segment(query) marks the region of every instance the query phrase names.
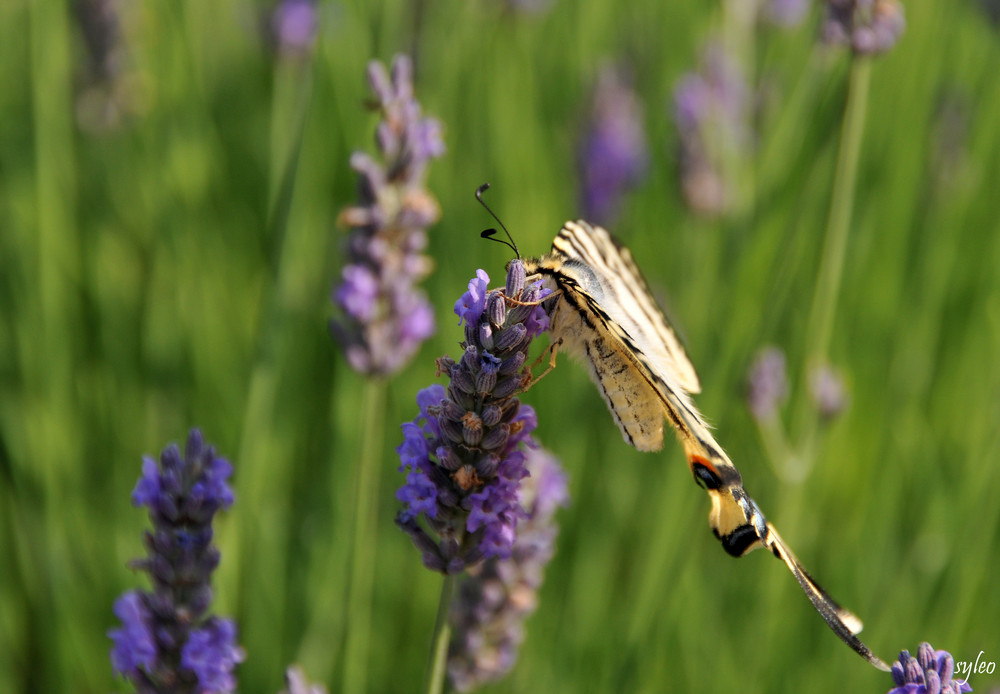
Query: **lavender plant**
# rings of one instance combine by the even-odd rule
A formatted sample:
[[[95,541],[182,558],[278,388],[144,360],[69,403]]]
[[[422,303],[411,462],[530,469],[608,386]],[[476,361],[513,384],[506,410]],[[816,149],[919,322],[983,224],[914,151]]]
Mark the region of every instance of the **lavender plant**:
[[[147,507],[154,528],[144,534],[148,557],[130,562],[131,567],[148,573],[154,587],[151,591],[135,590],[124,593],[115,603],[114,611],[122,626],[107,632],[112,641],[111,660],[114,670],[131,681],[140,693],[202,694],[236,691],[235,666],[244,660],[244,653],[237,643],[235,622],[207,614],[213,597],[209,579],[221,556],[213,543],[212,520],[217,511],[233,505],[234,497],[227,481],[233,471],[229,461],[216,455],[213,447],[205,444],[200,432],[195,428],[189,433],[183,458],[176,445],[167,446],[158,462],[144,457],[142,473],[131,496],[134,505]]]
[[[916,659],[906,650],[901,651],[898,660],[891,665],[891,673],[896,686],[887,694],[957,694],[974,691],[966,680],[953,680],[955,665],[951,654],[942,650],[935,650],[928,642],[920,643]]]
[[[752,144],[752,132],[749,126],[750,90],[738,64],[725,51],[721,45],[713,42],[706,45],[698,70],[685,75],[674,90],[673,101],[674,118],[678,133],[678,159],[682,191],[685,201],[693,211],[708,216],[721,216],[733,210],[738,202],[738,184],[733,178],[732,162],[740,159]]]
[[[332,334],[339,341],[352,368],[365,375],[388,376],[403,367],[434,330],[433,312],[423,292],[416,285],[431,271],[430,259],[422,253],[426,245],[426,229],[440,217],[439,205],[424,186],[428,162],[445,152],[439,122],[423,116],[413,92],[411,60],[401,54],[393,61],[391,75],[380,62],[372,61],[368,68],[369,82],[383,118],[376,129],[376,144],[382,161],[358,151],[351,156],[351,166],[359,175],[359,203],[342,211],[338,222],[351,228],[347,244],[347,262],[342,272],[342,283],[334,289],[332,297],[342,316],[331,323]]]
[[[405,505],[395,520],[421,552],[424,565],[433,570],[454,575],[488,557],[509,558],[513,547],[517,522],[526,516],[518,497],[521,480],[527,475],[521,443],[528,444],[537,422],[534,411],[515,397],[531,376],[525,364],[530,340],[548,328],[548,317],[539,302],[548,293],[537,283],[526,286],[524,264],[515,259],[508,267],[505,288],[488,290],[489,275],[481,269],[469,283],[467,292],[456,302],[455,311],[465,325],[464,353],[458,361],[446,356],[437,359],[437,371],[450,377],[448,388],[435,384],[421,391],[417,397],[420,415],[403,426],[404,441],[397,449],[401,461],[400,472],[407,472],[406,482],[396,494]]]
[[[279,0],[271,10],[268,19],[269,39],[276,50],[283,55],[292,56],[306,55],[312,50],[319,28],[319,8],[314,0]]]
[[[642,118],[642,106],[636,94],[615,68],[606,67],[601,70],[593,97],[593,103],[589,122],[579,147],[578,164],[580,175],[580,202],[585,218],[606,227],[617,218],[623,195],[643,178],[648,165],[647,141]]]
[[[905,18],[902,5],[898,0],[826,0],[825,16],[821,30],[821,38],[825,44],[850,46],[856,55],[874,55],[887,52],[899,41],[905,28]]]
[[[482,563],[461,580],[449,614],[452,630],[447,668],[453,687],[459,691],[470,691],[504,676],[515,663],[520,645],[524,637],[524,622],[535,609],[545,567],[553,556],[558,528],[553,521],[556,510],[568,502],[568,491],[564,472],[556,459],[541,449],[527,447],[526,452],[526,468],[530,475],[520,491],[520,503],[526,514],[508,559],[494,557]]]
[[[757,421],[764,421],[778,416],[778,408],[787,396],[788,389],[785,354],[779,348],[770,346],[760,350],[749,370],[747,382],[747,402],[750,410]]]

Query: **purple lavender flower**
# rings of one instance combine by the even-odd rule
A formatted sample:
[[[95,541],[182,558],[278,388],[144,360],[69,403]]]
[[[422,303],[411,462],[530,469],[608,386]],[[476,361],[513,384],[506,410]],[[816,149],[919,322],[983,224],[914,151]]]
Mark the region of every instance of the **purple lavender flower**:
[[[107,632],[114,643],[110,656],[114,670],[129,679],[140,692],[229,692],[235,690],[234,667],[244,659],[243,651],[236,643],[235,624],[229,620],[206,616],[212,597],[209,577],[219,562],[219,552],[212,544],[212,521],[216,512],[232,505],[234,500],[228,481],[233,469],[228,461],[216,455],[213,447],[206,446],[198,429],[189,434],[183,459],[176,445],[167,446],[158,462],[144,457],[142,474],[131,495],[134,506],[147,506],[154,529],[145,533],[148,558],[132,561],[129,566],[149,573],[153,586],[153,591],[129,591],[116,601],[114,611],[123,627]]]
[[[304,673],[300,667],[296,666],[292,666],[287,669],[285,678],[286,688],[279,694],[327,694],[326,688],[321,685],[310,685]]]
[[[941,650],[935,651],[929,643],[925,642],[919,645],[917,658],[912,657],[907,650],[901,651],[899,660],[891,665],[891,673],[896,686],[887,694],[956,694],[973,691],[967,681],[953,680],[954,668],[953,658],[948,652]]]
[[[190,632],[181,652],[181,666],[195,673],[199,684],[199,691],[208,692],[226,692],[235,691],[236,683],[233,673],[235,666],[244,659],[244,653],[236,644],[236,627],[234,621],[212,617],[201,627]]]
[[[835,371],[829,365],[825,365],[811,369],[809,380],[810,394],[821,417],[825,420],[831,420],[841,413],[847,406],[848,400],[843,381]]]
[[[898,0],[826,0],[826,12],[821,31],[821,38],[824,43],[831,45],[849,45],[856,55],[874,55],[887,52],[897,43],[905,29],[905,18],[902,5]]]
[[[591,119],[580,147],[578,158],[581,181],[581,206],[587,219],[607,226],[617,217],[622,199],[627,190],[635,186],[644,176],[648,163],[647,144],[642,119],[642,107],[635,93],[616,70],[606,67],[600,73],[593,99]]]
[[[121,622],[123,626],[108,633],[114,644],[111,654],[113,669],[129,678],[139,675],[141,669],[148,669],[154,666],[157,655],[157,649],[153,633],[152,616],[146,606],[141,595],[135,591],[129,591],[118,598],[114,605],[114,614]]]
[[[699,70],[685,75],[674,90],[674,117],[679,137],[679,163],[682,192],[689,207],[697,213],[712,217],[724,214],[733,207],[736,194],[733,181],[729,180],[727,162],[741,157],[752,141],[752,133],[749,126],[750,92],[744,77],[736,64],[718,43],[711,42],[704,49]]]
[[[526,467],[531,475],[520,491],[520,502],[527,515],[521,524],[509,559],[490,558],[461,581],[449,614],[454,634],[449,649],[448,671],[453,685],[458,691],[470,691],[502,677],[513,665],[524,636],[523,623],[534,610],[545,567],[553,556],[558,529],[553,520],[556,509],[568,503],[568,491],[564,472],[556,459],[542,450],[529,447],[526,451]]]
[[[760,421],[769,419],[776,416],[778,407],[787,395],[788,390],[785,357],[782,351],[775,347],[766,347],[759,352],[749,370],[747,396],[748,405],[755,418]]]
[[[809,9],[809,0],[763,0],[762,11],[765,18],[774,25],[787,28],[798,26],[803,20]]]
[[[434,330],[433,310],[416,284],[430,272],[431,262],[422,252],[426,246],[426,228],[439,219],[439,206],[424,186],[427,163],[445,152],[438,121],[421,116],[421,107],[413,96],[412,67],[408,57],[398,55],[393,62],[391,76],[377,60],[369,64],[368,78],[383,117],[376,130],[376,143],[382,162],[358,151],[351,156],[351,165],[359,175],[359,204],[342,210],[338,222],[352,228],[347,243],[347,262],[342,273],[342,284],[333,290],[332,299],[343,315],[331,323],[331,329],[352,368],[367,375],[388,376],[403,367]]]
[[[457,362],[448,356],[437,359],[438,372],[450,375],[450,386],[433,385],[418,393],[419,416],[403,425],[403,442],[397,449],[406,481],[395,496],[406,505],[397,517],[397,524],[410,535],[428,569],[455,574],[489,556],[508,557],[515,540],[516,525],[526,515],[518,497],[521,481],[527,474],[521,444],[531,445],[530,434],[538,424],[533,410],[515,397],[530,376],[524,365],[530,341],[548,327],[548,318],[539,302],[549,292],[536,283],[526,287],[524,265],[518,259],[509,264],[505,289],[488,290],[489,275],[480,270],[454,308],[465,325],[464,355]]]
[[[279,0],[270,13],[270,31],[273,42],[278,51],[287,55],[305,55],[311,51],[318,33],[319,15],[315,0]]]

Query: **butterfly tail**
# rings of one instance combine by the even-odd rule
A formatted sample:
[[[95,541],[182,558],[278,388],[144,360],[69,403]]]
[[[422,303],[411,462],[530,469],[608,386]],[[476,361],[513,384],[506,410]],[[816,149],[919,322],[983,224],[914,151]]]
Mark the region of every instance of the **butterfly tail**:
[[[889,667],[868,648],[856,635],[863,627],[861,620],[848,610],[841,607],[808,573],[774,527],[763,515],[755,501],[740,486],[720,489],[713,494],[713,507],[726,506],[726,496],[732,501],[729,513],[720,514],[715,517],[728,522],[727,532],[720,533],[718,527],[712,526],[727,552],[735,556],[741,556],[758,547],[764,547],[784,562],[810,601],[834,633],[865,660],[880,670],[889,671]],[[736,520],[740,515],[744,522],[740,525]]]

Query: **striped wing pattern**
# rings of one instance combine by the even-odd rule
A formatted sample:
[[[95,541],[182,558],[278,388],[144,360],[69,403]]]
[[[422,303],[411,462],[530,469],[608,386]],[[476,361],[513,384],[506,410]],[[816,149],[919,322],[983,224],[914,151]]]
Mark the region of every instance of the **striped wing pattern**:
[[[857,617],[837,604],[810,576],[744,488],[740,473],[716,441],[688,395],[701,389],[697,374],[663,312],[657,306],[629,251],[615,241],[605,229],[579,221],[566,223],[554,241],[551,254],[538,260],[524,260],[527,273],[542,275],[557,294],[552,308],[550,332],[555,348],[583,360],[627,443],[640,450],[653,452],[663,447],[663,420],[669,421],[682,445],[695,480],[706,489],[711,499],[710,525],[728,553],[737,557],[764,546],[787,566],[819,613],[843,641],[878,669],[889,669],[856,635],[862,626]]]

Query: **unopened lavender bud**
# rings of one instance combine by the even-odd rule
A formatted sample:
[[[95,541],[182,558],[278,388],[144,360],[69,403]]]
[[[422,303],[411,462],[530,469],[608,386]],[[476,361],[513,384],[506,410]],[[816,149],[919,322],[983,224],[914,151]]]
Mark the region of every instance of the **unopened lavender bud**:
[[[500,466],[501,460],[498,455],[492,453],[485,456],[478,461],[476,467],[476,471],[480,477],[489,477],[495,475]]]
[[[511,396],[521,388],[522,379],[517,374],[498,380],[494,390],[494,395],[498,397],[507,397]]]
[[[500,366],[499,373],[504,376],[510,375],[519,372],[523,366],[526,359],[526,356],[524,352],[516,352],[516,353],[502,362]]]
[[[484,436],[480,444],[481,448],[488,450],[493,450],[501,448],[505,445],[509,435],[508,429],[503,426],[497,426]]]
[[[479,372],[480,356],[479,351],[476,346],[470,344],[466,349],[461,359],[461,364],[462,368],[469,372],[474,373]]]
[[[482,439],[483,435],[483,430],[481,418],[475,412],[467,412],[462,421],[463,427],[463,439],[466,444],[470,446],[477,446]]]
[[[468,371],[460,370],[452,377],[452,385],[456,386],[461,391],[468,394],[473,394],[477,392],[476,385],[474,378]]]
[[[447,419],[441,419],[439,422],[441,433],[449,440],[454,443],[459,443],[464,441],[464,428],[462,423]]]
[[[522,323],[518,323],[505,328],[500,334],[495,336],[495,346],[497,351],[503,353],[517,348],[527,335],[527,330]]]
[[[505,289],[505,296],[512,298],[518,298],[523,290],[526,279],[526,273],[523,264],[519,259],[512,260],[508,268]],[[496,324],[502,324],[502,319]]]
[[[452,367],[456,365],[456,361],[449,356],[438,357],[435,363],[436,365],[436,375],[439,376],[446,373],[450,377]]]
[[[491,350],[494,348],[493,329],[489,322],[483,321],[479,326],[479,343],[487,350]]]
[[[496,387],[498,376],[495,370],[483,371],[476,377],[477,390],[478,395],[484,395],[490,393]]]
[[[457,470],[462,465],[462,461],[454,451],[450,448],[445,446],[441,446],[436,450],[436,454],[441,465],[444,469],[451,471]]]
[[[497,293],[491,295],[487,303],[487,311],[489,322],[492,326],[502,326],[505,321],[507,313],[506,304],[504,297]]]
[[[501,409],[495,405],[485,407],[482,413],[482,420],[485,427],[493,427],[499,423],[501,415]]]

